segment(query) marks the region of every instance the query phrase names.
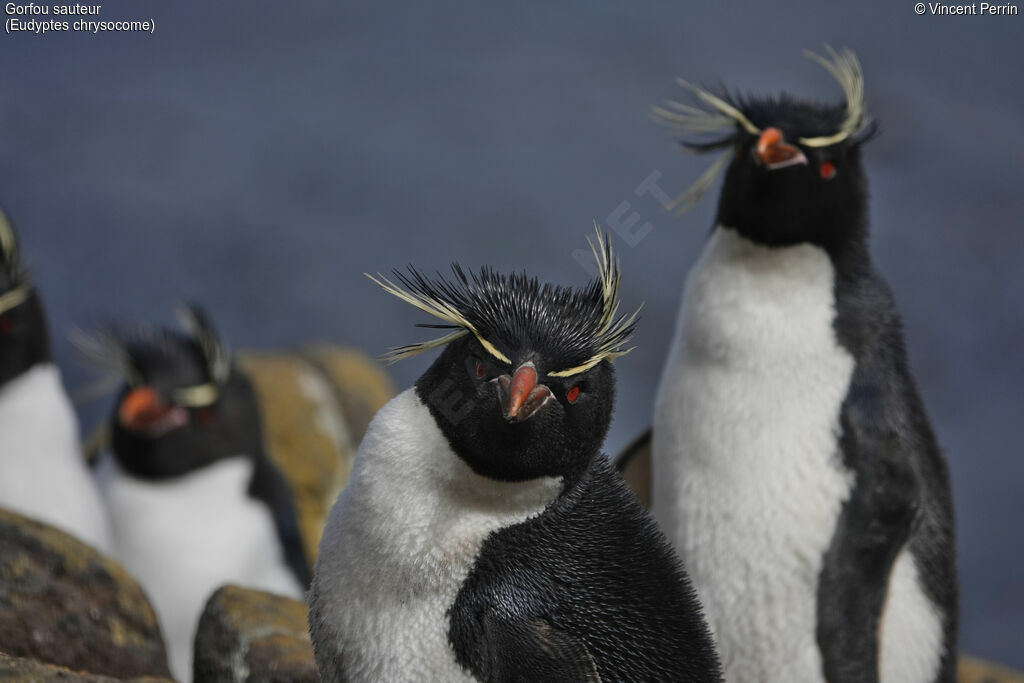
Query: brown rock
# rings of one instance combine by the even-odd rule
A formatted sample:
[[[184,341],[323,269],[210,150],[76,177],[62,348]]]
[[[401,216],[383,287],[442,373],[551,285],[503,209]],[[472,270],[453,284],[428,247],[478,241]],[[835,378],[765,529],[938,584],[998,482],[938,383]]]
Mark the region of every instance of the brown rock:
[[[314,563],[326,515],[338,494],[347,482],[355,452],[332,388],[317,370],[297,354],[247,351],[238,354],[237,359],[240,367],[251,381],[260,405],[263,439],[269,455],[287,480],[296,509],[305,555],[311,567]]]
[[[637,496],[645,508],[649,508],[651,503],[652,476],[650,431],[646,431],[623,449],[622,453],[615,459],[616,466],[622,475],[627,485]]]
[[[0,680],[10,683],[48,683],[52,681],[65,681],[69,683],[123,683],[127,681],[134,683],[172,683],[171,679],[160,677],[142,677],[127,679],[122,679],[82,672],[76,672],[67,668],[34,660],[10,656],[0,653]]]
[[[8,511],[0,510],[0,651],[12,656],[29,658],[80,670],[122,678],[134,676],[169,676],[165,649],[154,611],[138,584],[122,567],[71,536],[54,528]]]
[[[391,379],[382,366],[361,351],[322,344],[313,344],[305,350],[306,357],[325,374],[334,387],[354,444],[360,443],[372,418],[381,407],[395,395],[395,388]]]
[[[373,414],[393,393],[393,386],[379,365],[360,352],[317,344],[307,352],[308,358],[299,354],[258,351],[240,352],[237,356],[239,366],[252,383],[260,405],[264,441],[269,455],[285,476],[295,502],[306,558],[312,567],[326,517],[337,496],[347,483],[358,445]]]
[[[961,655],[958,664],[958,683],[1024,683],[1024,674],[1009,669],[968,655]]]
[[[219,589],[209,600],[200,619],[196,637],[194,661],[194,683],[220,683],[230,681],[238,683],[317,683],[319,679],[306,626],[306,606],[301,602],[268,593],[231,586],[226,586]]]

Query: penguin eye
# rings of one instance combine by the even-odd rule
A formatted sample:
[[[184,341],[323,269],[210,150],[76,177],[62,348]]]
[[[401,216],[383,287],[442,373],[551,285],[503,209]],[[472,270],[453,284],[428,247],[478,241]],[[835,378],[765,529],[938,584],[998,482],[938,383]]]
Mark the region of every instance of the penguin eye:
[[[204,426],[208,426],[214,421],[215,417],[213,409],[208,407],[198,409],[197,417],[200,424]]]
[[[836,174],[835,164],[830,161],[823,161],[819,167],[819,173],[822,178],[826,180],[831,180]]]
[[[580,393],[580,389],[578,385],[576,385],[569,389],[566,395],[567,400],[572,404],[576,402],[578,398]]]
[[[475,366],[475,375],[477,379],[481,379],[485,376],[486,372],[485,367],[483,363],[478,361]]]
[[[0,334],[6,334],[11,332],[13,325],[10,315],[0,316]]]

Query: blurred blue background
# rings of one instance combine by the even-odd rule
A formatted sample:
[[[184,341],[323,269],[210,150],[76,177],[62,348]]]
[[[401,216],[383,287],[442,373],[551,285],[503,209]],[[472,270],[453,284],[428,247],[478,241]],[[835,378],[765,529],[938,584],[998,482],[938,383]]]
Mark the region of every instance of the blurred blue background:
[[[653,172],[670,195],[683,190],[709,163],[677,154],[670,138],[648,121],[649,105],[677,95],[674,76],[759,92],[789,91],[825,100],[842,96],[834,82],[800,52],[827,44],[855,48],[864,66],[870,108],[885,130],[865,153],[872,191],[873,251],[902,308],[913,367],[954,476],[963,590],[962,648],[1024,669],[1024,459],[1020,458],[1024,371],[1024,193],[1021,188],[1024,40],[1024,17],[917,17],[910,0],[837,3],[508,3],[500,8],[452,3],[231,2],[108,0],[100,19],[155,18],[156,34],[11,34],[0,37],[0,197],[17,224],[56,333],[56,352],[71,388],[93,377],[77,364],[64,335],[71,324],[91,327],[106,319],[169,322],[179,296],[202,301],[235,347],[286,347],[317,338],[378,351],[422,337],[422,315],[380,291],[361,274],[411,263],[441,270],[451,261],[529,271],[557,283],[582,284],[588,275],[572,258],[594,221],[650,223],[652,230],[635,247],[615,236],[624,271],[623,305],[646,303],[635,352],[619,361],[618,410],[607,448],[614,453],[646,425],[686,271],[698,254],[713,215],[715,192],[683,219],[665,213],[653,196],[634,192]],[[433,356],[406,361],[391,368],[400,387],[412,383]],[[86,427],[109,409],[102,402],[81,408]]]

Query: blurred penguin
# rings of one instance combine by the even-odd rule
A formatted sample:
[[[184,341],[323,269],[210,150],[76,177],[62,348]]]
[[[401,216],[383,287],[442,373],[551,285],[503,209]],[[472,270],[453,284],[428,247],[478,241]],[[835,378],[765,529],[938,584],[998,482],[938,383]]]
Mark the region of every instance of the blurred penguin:
[[[40,297],[21,262],[17,238],[6,216],[0,210],[0,506],[35,518],[63,529],[104,553],[111,549],[110,530],[106,510],[80,450],[77,419],[63,387],[59,371],[52,358],[47,327]]]
[[[88,357],[117,370],[124,380],[111,421],[111,451],[99,463],[113,525],[117,558],[141,581],[155,605],[169,644],[172,672],[180,679],[189,679],[192,644],[197,620],[209,595],[227,582],[300,599],[310,580],[310,568],[304,558],[293,501],[285,479],[267,455],[262,444],[259,409],[249,381],[238,369],[204,313],[194,305],[182,310],[189,334],[144,328],[128,334],[111,329],[92,337],[79,337],[79,346]]]

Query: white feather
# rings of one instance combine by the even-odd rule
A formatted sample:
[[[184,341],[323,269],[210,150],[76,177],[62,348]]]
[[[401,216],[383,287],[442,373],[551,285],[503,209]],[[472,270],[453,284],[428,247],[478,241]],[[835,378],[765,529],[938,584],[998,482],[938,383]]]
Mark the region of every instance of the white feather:
[[[321,542],[313,588],[327,629],[312,628],[314,641],[321,647],[341,652],[346,672],[321,672],[326,680],[343,680],[353,683],[376,681],[474,681],[456,661],[448,640],[448,611],[485,538],[494,531],[537,515],[559,494],[561,479],[545,478],[519,483],[498,482],[476,474],[457,456],[412,388],[393,399],[377,413],[361,446],[349,484],[333,508]],[[338,641],[326,641],[322,633],[338,633]]]
[[[944,649],[943,617],[922,589],[915,560],[908,550],[904,549],[898,556],[891,574],[889,590],[880,627],[880,683],[931,683],[936,681],[941,655]]]
[[[20,376],[9,381],[0,390],[0,506],[57,526],[107,554],[112,548],[107,512],[80,450],[77,419],[62,385],[58,369],[51,362],[34,366]]]
[[[654,514],[681,554],[697,588],[720,649],[727,681],[822,682],[822,660],[816,642],[816,591],[824,553],[830,545],[840,509],[853,487],[852,474],[842,466],[838,419],[854,367],[854,359],[834,338],[834,271],[827,253],[809,243],[785,248],[759,247],[732,230],[718,227],[688,279],[675,338],[659,390],[653,434]],[[908,641],[906,622],[931,622],[919,613],[920,600],[906,593],[914,588],[901,569],[892,585],[891,615],[910,604],[915,614],[886,624],[887,643]],[[903,661],[922,655],[886,646],[885,671],[919,670]]]
[[[172,674],[180,680],[191,680],[192,643],[198,619],[207,599],[218,587],[230,583],[301,599],[303,590],[284,561],[281,544],[268,506],[246,494],[254,464],[244,455],[226,459],[179,478],[162,481],[143,481],[124,472],[108,454],[104,459],[104,492],[111,510],[117,559],[141,582],[157,612],[169,651]]]

